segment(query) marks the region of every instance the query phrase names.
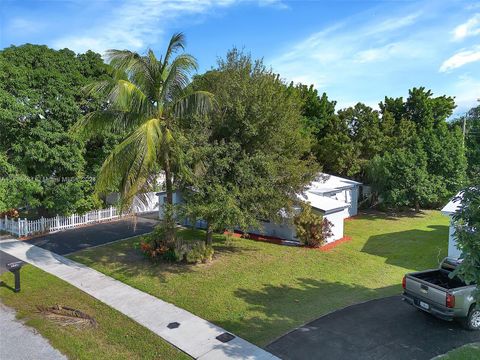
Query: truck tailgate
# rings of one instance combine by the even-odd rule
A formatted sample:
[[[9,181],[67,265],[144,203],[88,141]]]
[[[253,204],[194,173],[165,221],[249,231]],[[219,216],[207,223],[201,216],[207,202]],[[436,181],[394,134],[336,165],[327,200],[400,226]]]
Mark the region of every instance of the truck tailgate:
[[[438,287],[416,278],[407,275],[406,280],[406,290],[411,293],[427,300],[433,303],[440,305],[445,306],[446,300],[446,290]]]

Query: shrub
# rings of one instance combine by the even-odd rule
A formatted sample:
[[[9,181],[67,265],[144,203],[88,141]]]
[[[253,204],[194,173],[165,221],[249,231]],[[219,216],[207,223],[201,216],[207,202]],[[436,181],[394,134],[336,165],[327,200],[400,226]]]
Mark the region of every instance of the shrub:
[[[144,237],[144,241],[140,243],[140,248],[144,254],[152,258],[162,257],[166,257],[171,260],[177,237],[177,227],[171,216],[166,216],[164,220],[159,223],[150,234]],[[171,211],[170,207],[165,211]],[[170,254],[165,254],[170,250],[171,250]]]
[[[214,248],[210,245],[206,245],[204,241],[186,241],[180,238],[176,237],[174,241],[166,243],[162,236],[164,233],[160,228],[156,228],[146,239],[146,241],[141,242],[140,247],[141,251],[148,257],[152,259],[160,259],[173,262],[183,262],[191,264],[204,263],[211,261],[214,253]]]
[[[331,229],[333,225],[330,221],[314,213],[313,212],[311,206],[307,205],[303,205],[300,213],[294,218],[294,222],[296,229],[297,238],[301,241],[303,245],[311,247],[320,247],[326,242],[327,238],[333,235]]]
[[[190,241],[186,242],[179,239],[176,242],[175,249],[175,253],[178,261],[183,261],[187,263],[193,264],[200,263],[205,263],[211,261],[214,253],[213,247],[204,243],[206,242],[200,241]]]

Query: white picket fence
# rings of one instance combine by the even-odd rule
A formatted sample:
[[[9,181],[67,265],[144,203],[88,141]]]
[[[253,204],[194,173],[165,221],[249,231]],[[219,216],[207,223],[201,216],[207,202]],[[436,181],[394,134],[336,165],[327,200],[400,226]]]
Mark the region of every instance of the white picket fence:
[[[36,234],[54,232],[93,223],[108,221],[123,216],[114,206],[107,209],[95,210],[82,215],[74,214],[70,216],[58,216],[50,218],[41,218],[37,220],[17,219],[9,219],[6,215],[4,218],[0,218],[0,230],[6,231],[19,237],[23,237]]]

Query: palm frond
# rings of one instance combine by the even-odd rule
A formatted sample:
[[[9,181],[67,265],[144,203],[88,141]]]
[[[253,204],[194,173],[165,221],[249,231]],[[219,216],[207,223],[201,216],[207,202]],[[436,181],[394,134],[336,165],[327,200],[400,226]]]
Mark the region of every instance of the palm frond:
[[[184,96],[184,91],[190,82],[190,75],[197,68],[197,64],[195,58],[187,54],[184,54],[176,57],[172,63],[165,71],[162,75],[162,79],[164,79],[164,83],[159,96],[165,103],[172,103],[178,98]]]
[[[176,53],[179,49],[184,50],[186,41],[185,38],[184,34],[180,32],[181,33],[174,33],[170,40],[169,45],[166,52],[162,62],[163,64],[161,69],[160,72],[163,73],[168,65],[172,54]]]
[[[81,137],[87,139],[104,132],[120,133],[132,131],[137,125],[144,123],[147,118],[144,114],[138,113],[133,113],[128,111],[110,110],[101,110],[89,113],[81,118],[74,124],[70,130],[70,133]]]
[[[127,74],[128,78],[138,86],[142,91],[151,88],[151,84],[155,82],[155,80],[152,74],[148,61],[148,56],[144,57],[135,52],[124,50],[117,50],[113,49],[107,51],[107,60],[109,60],[112,67]]]
[[[214,96],[210,92],[204,91],[196,91],[179,98],[173,105],[173,113],[176,118],[181,118],[185,116],[192,115],[206,115],[212,109],[214,100]]]
[[[120,80],[115,83],[109,82],[100,82],[89,85],[87,91],[103,93],[108,89],[106,96],[107,104],[107,108],[89,113],[80,119],[71,129],[72,133],[85,137],[92,136],[100,132],[105,131],[121,132],[130,130],[141,124],[150,116],[155,112],[154,106],[141,90],[134,84],[125,80]]]
[[[153,104],[142,91],[141,89],[131,82],[123,80],[119,80],[109,93],[107,99],[109,102],[112,109],[120,111],[127,111],[133,113],[149,115],[154,112]]]
[[[99,173],[96,189],[98,193],[103,194],[109,191],[113,188],[119,187],[121,198],[122,208],[124,209],[131,205],[133,198],[145,185],[151,175],[151,171],[154,167],[159,156],[163,151],[161,148],[164,144],[162,140],[164,136],[161,119],[150,119],[140,126],[112,151],[105,161]]]

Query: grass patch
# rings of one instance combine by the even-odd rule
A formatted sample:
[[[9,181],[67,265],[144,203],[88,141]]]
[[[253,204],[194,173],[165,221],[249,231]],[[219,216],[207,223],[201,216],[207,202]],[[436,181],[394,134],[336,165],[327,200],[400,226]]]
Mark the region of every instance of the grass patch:
[[[20,293],[14,293],[5,286],[0,286],[0,300],[7,306],[16,310],[18,318],[23,320],[51,342],[53,347],[65,354],[69,359],[126,359],[191,359],[147,329],[122,314],[67,283],[30,265],[25,265],[22,270],[22,289]],[[98,323],[97,328],[80,328],[73,326],[61,326],[45,318],[37,309],[37,305],[51,306],[57,304],[68,306],[80,310],[92,316]],[[13,286],[13,275],[9,273],[3,273],[0,277],[8,286]]]
[[[480,343],[475,343],[471,344],[465,345],[457,349],[451,351],[444,355],[435,358],[435,360],[476,360],[480,358]]]
[[[345,222],[346,234],[354,239],[327,252],[310,249],[289,247],[217,235],[214,240],[215,258],[212,263],[193,266],[159,263],[153,263],[144,257],[134,247],[139,238],[129,240],[73,254],[71,258],[150,294],[188,310],[239,335],[244,338],[262,346],[291,329],[331,311],[366,300],[401,293],[401,280],[405,272],[433,267],[446,255],[448,239],[448,218],[435,211],[426,211],[420,214],[405,214],[394,217],[379,213],[366,214]],[[185,230],[183,236],[193,239],[204,238],[201,231]]]

